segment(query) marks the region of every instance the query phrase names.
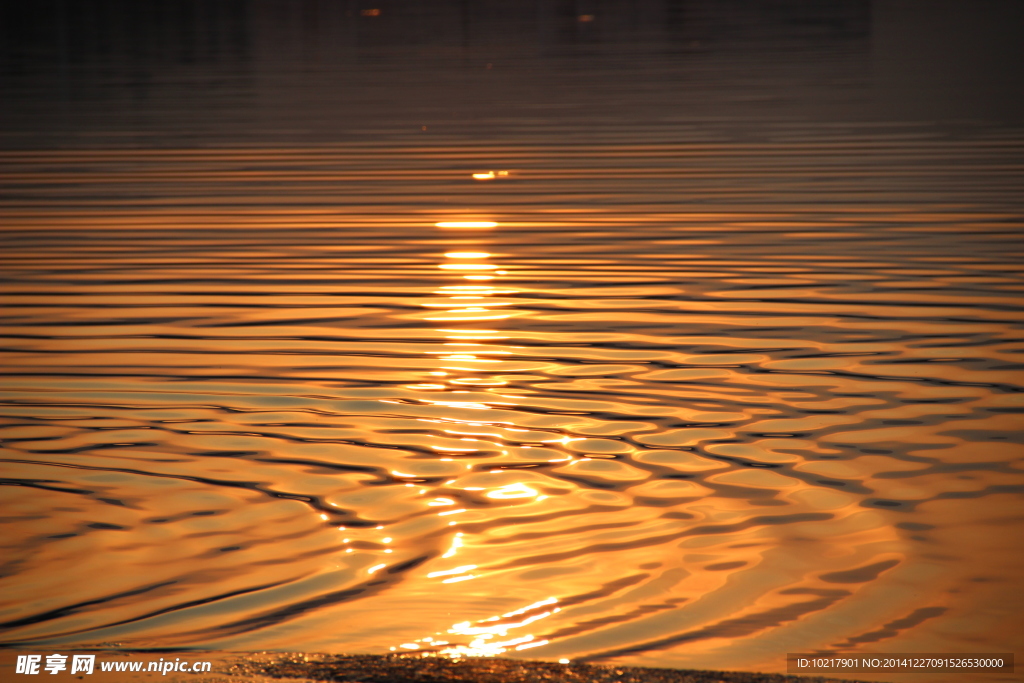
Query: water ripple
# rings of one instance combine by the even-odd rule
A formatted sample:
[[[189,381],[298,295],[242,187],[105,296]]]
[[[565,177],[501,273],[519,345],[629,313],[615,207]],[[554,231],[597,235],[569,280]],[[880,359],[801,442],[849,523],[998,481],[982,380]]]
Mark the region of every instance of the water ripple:
[[[699,667],[728,656],[735,666],[760,666],[777,652],[886,647],[926,651],[1005,650],[1006,586],[1019,578],[1019,559],[1004,539],[1020,531],[1021,313],[1019,197],[1006,181],[1021,140],[973,144],[911,137],[865,144],[834,139],[830,141],[753,145],[679,143],[449,147],[342,145],[313,148],[4,152],[6,174],[3,443],[6,559],[0,571],[4,640],[22,646],[99,643],[251,649],[291,647],[353,652],[398,649],[582,658]],[[517,169],[499,182],[479,183],[470,174],[488,168]],[[456,220],[494,221],[494,228],[437,228]]]

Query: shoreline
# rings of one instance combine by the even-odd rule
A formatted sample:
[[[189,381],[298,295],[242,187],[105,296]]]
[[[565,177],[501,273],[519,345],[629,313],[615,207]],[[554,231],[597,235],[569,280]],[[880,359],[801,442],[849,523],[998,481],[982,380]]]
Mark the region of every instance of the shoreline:
[[[338,655],[319,653],[258,651],[204,651],[188,649],[122,649],[102,647],[57,648],[60,654],[94,655],[96,682],[137,683],[159,681],[163,683],[311,683],[338,682],[363,683],[557,683],[881,683],[816,675],[798,675],[775,673],[620,666],[579,662],[563,663],[550,661],[484,657],[456,659],[418,655],[410,653],[374,655]],[[14,674],[16,656],[22,654],[40,655],[40,650],[31,651],[20,649],[5,649],[0,661],[0,679],[7,680]],[[203,670],[174,669],[164,672],[147,668],[159,659],[161,663],[182,660],[182,664],[202,664]],[[100,670],[100,662],[120,667]],[[141,667],[136,669],[124,667],[134,663]]]
[[[851,679],[766,673],[614,666],[579,663],[564,664],[546,661],[487,658],[452,659],[403,655],[340,655],[285,653],[280,654],[260,653],[245,661],[236,661],[228,667],[230,674],[251,680],[346,681],[365,683],[532,683],[539,681],[547,683],[864,683]]]

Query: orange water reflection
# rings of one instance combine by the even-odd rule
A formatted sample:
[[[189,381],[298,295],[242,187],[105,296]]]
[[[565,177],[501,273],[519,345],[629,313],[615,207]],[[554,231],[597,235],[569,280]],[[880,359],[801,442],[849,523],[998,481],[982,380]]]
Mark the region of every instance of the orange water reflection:
[[[6,639],[35,647],[115,641],[139,646],[425,653],[583,659],[663,666],[780,670],[787,651],[1011,651],[1020,630],[1020,548],[1020,464],[1019,273],[1008,256],[1020,222],[1011,211],[919,206],[901,194],[865,207],[834,196],[830,209],[760,196],[766,206],[702,205],[699,212],[664,207],[664,191],[620,171],[652,164],[650,147],[623,144],[572,150],[520,148],[514,163],[548,169],[540,206],[521,203],[527,193],[471,195],[431,171],[406,195],[382,172],[381,203],[364,209],[362,194],[318,196],[352,206],[284,208],[260,195],[249,214],[165,205],[145,198],[179,190],[163,168],[167,158],[140,159],[133,151],[17,159],[20,164],[71,169],[38,187],[26,181],[10,239],[3,415],[5,538],[19,565],[1,579]],[[661,146],[657,159],[686,159],[687,175],[733,193],[753,167],[816,168],[808,149]],[[251,192],[232,168],[261,158],[198,151],[172,162],[208,172],[219,197]],[[350,164],[362,152],[290,150],[266,154],[285,179],[316,164]],[[137,200],[84,205],[74,189],[84,173],[104,192],[125,192],[123,165],[132,162]],[[479,184],[460,170],[459,183],[492,194],[535,176]],[[462,197],[466,211],[423,208],[428,194]],[[898,170],[907,147],[874,150]],[[667,166],[648,173],[669,184],[681,173]],[[432,169],[434,149],[413,160]],[[930,158],[959,150],[920,148]]]
[[[391,647],[391,651],[408,650],[455,658],[467,656],[494,656],[548,645],[550,641],[521,631],[535,622],[560,612],[561,607],[541,608],[558,603],[558,598],[550,597],[498,616],[455,624],[439,638],[429,636]],[[492,343],[509,338],[492,330],[461,328],[457,330],[434,330],[450,340],[445,346],[460,347],[447,355],[436,352],[439,361],[454,361],[460,364],[438,365],[441,370],[428,372],[432,377],[444,377],[443,383],[408,385],[411,389],[437,389],[459,394],[466,393],[465,387],[498,387],[508,383],[488,372],[488,363],[501,364],[493,356],[513,356],[514,350],[503,349]],[[425,302],[424,307],[445,309],[449,317],[427,319],[463,322],[509,319],[514,313],[493,313],[517,304],[513,297],[520,291],[495,282],[486,286],[442,285],[434,293],[445,298],[441,303]],[[451,426],[465,425],[459,429],[443,428],[442,433],[457,437],[463,446],[428,445],[442,455],[468,457],[491,450],[507,458],[512,447],[504,435],[513,432],[524,433],[528,430],[487,422],[487,415],[466,420],[448,419]],[[464,482],[452,478],[444,485],[493,500],[542,501],[550,498],[523,481],[489,477],[479,483],[489,483],[493,486],[467,486],[473,479],[472,475]],[[481,261],[494,256],[486,251],[446,252],[447,261],[437,267],[446,271],[498,270],[499,266]],[[441,584],[454,584],[485,577],[478,564],[460,564],[452,568],[427,572],[426,579],[438,578]],[[489,410],[492,405],[512,405],[506,401],[469,403],[457,400],[426,399],[431,405]],[[451,509],[457,502],[449,497],[435,497],[427,502],[427,507],[445,507],[436,516],[446,517],[468,512],[465,508]],[[468,539],[465,532],[454,532],[451,547],[440,558],[449,559],[459,554],[458,562],[466,562],[468,550],[459,551]],[[572,439],[567,435],[554,439],[540,439],[541,443],[569,443]],[[500,465],[488,473],[516,475],[515,471],[505,471]],[[548,462],[570,461],[574,457],[569,455]],[[450,462],[455,458],[443,456],[439,461]],[[459,524],[459,519],[447,522],[453,527]],[[518,398],[498,394],[496,398]]]

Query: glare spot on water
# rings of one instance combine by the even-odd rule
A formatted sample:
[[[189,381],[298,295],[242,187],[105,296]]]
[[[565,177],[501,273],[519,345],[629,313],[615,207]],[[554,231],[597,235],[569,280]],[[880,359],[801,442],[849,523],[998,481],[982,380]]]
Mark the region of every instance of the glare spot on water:
[[[435,224],[436,227],[445,228],[493,228],[498,226],[498,222],[486,221],[443,221]]]
[[[489,498],[502,499],[525,498],[534,497],[538,495],[537,491],[521,483],[503,486],[485,494]]]

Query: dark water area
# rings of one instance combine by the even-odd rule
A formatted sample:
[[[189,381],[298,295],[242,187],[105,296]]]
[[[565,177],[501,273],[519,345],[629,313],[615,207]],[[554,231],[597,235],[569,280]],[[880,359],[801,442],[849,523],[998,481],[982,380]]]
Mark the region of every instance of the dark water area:
[[[90,646],[379,653],[424,651],[664,667],[784,672],[786,652],[1014,652],[1022,645],[1024,372],[1024,106],[1021,93],[1023,5],[1013,2],[363,2],[49,2],[0,4],[0,219],[2,304],[0,640],[8,647],[37,651]],[[920,681],[1016,680],[1013,674],[934,674]]]
[[[16,148],[221,146],[406,140],[424,143],[456,139],[464,142],[572,139],[588,145],[609,136],[657,140],[788,140],[805,135],[830,137],[859,122],[868,137],[921,134],[919,127],[941,123],[941,135],[961,134],[997,123],[1019,129],[1024,113],[1020,89],[1024,47],[1018,37],[1024,10],[1018,2],[935,0],[925,9],[917,2],[822,1],[546,0],[436,0],[432,2],[327,0],[175,1],[45,0],[0,4],[0,55],[5,100],[0,116],[3,146]]]

